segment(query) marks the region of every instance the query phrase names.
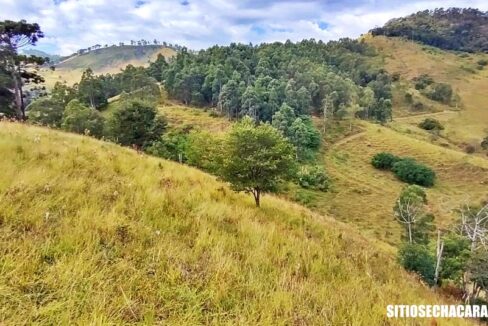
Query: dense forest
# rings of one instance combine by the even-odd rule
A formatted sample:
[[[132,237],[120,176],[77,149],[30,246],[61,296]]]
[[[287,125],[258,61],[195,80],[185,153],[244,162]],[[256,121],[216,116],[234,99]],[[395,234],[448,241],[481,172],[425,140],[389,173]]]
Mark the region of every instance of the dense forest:
[[[225,46],[215,46],[197,53],[191,53],[183,49],[168,64],[162,57],[148,67],[148,74],[163,83],[170,96],[186,104],[216,107],[218,112],[230,119],[237,119],[246,115],[253,117],[257,121],[271,121],[273,116],[285,103],[293,109],[296,115],[304,115],[313,114],[341,118],[347,114],[360,115],[384,121],[391,116],[391,78],[386,72],[368,64],[367,58],[375,55],[375,50],[363,42],[349,39],[343,39],[326,43],[312,39],[296,43],[291,42],[254,45],[232,44]]]
[[[406,17],[393,19],[388,22],[382,27],[372,29],[371,32],[374,36],[379,35],[398,37],[403,37],[444,49],[472,52],[488,52],[488,12],[484,12],[477,9],[467,8],[452,8],[446,9],[440,8],[440,9],[420,11]]]

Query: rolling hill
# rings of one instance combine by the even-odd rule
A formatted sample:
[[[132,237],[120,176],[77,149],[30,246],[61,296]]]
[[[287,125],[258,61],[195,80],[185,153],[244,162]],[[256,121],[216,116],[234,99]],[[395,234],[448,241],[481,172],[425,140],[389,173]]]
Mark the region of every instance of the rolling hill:
[[[348,120],[342,122],[346,127],[335,135],[335,139],[328,139],[334,131],[332,127],[326,132],[321,155],[317,163],[323,165],[332,181],[331,189],[327,192],[315,191],[292,186],[286,195],[289,199],[303,203],[316,213],[331,216],[361,229],[363,234],[372,239],[379,239],[393,246],[397,246],[401,240],[402,228],[393,217],[393,207],[398,196],[405,183],[398,180],[390,173],[377,170],[372,167],[370,161],[374,154],[384,151],[398,155],[412,157],[434,168],[438,176],[438,182],[434,187],[426,190],[429,202],[429,210],[436,215],[436,224],[442,228],[450,225],[457,217],[457,210],[460,206],[469,202],[479,202],[487,199],[488,179],[488,161],[482,156],[468,155],[453,145],[450,149],[420,132],[420,128],[410,125],[410,121],[419,121],[426,116],[444,119],[443,115],[450,117],[451,112],[441,112],[407,116],[384,126],[364,121],[354,121],[350,132]],[[167,117],[170,130],[187,126],[211,132],[225,132],[231,122],[221,117],[213,117],[199,109],[171,104],[159,106],[159,111]],[[339,120],[331,124],[341,124]]]
[[[423,102],[427,102],[433,107],[433,111],[444,112],[439,118],[444,121],[445,129],[443,136],[449,141],[461,148],[466,144],[479,144],[482,138],[488,136],[488,106],[486,90],[488,89],[488,68],[478,67],[477,62],[488,59],[488,54],[477,53],[473,54],[444,51],[436,48],[405,40],[401,38],[378,36],[376,37],[365,37],[365,41],[374,46],[380,54],[382,63],[387,71],[392,74],[399,74],[401,82],[407,83],[412,90],[412,79],[422,74],[427,74],[437,81],[447,83],[451,85],[460,98],[459,105],[449,106],[423,98]],[[402,105],[401,97],[404,93],[393,92],[395,105],[394,112],[400,112],[403,116],[407,110]],[[407,124],[418,123],[418,119],[400,119],[403,125]],[[417,115],[423,112],[407,112],[406,115]]]
[[[404,324],[404,320],[386,319],[385,310],[388,304],[414,304],[446,302],[398,266],[388,245],[364,237],[351,227],[276,197],[266,196],[261,209],[257,209],[249,196],[235,193],[211,176],[191,168],[138,153],[134,151],[90,138],[22,124],[0,122],[0,164],[3,168],[0,180],[0,304],[0,322],[6,324],[127,324],[132,323],[192,325],[199,324],[352,324],[357,325]],[[443,325],[466,325],[470,320],[442,320]]]
[[[46,86],[50,88],[58,81],[66,81],[69,85],[79,81],[84,70],[91,68],[95,74],[116,73],[130,64],[136,66],[147,66],[149,61],[154,61],[160,53],[167,58],[171,57],[176,53],[173,49],[157,45],[135,46],[124,45],[126,46],[114,46],[91,51],[85,54],[71,56],[55,65],[55,70],[53,71],[48,68],[44,68],[40,71],[46,82]]]

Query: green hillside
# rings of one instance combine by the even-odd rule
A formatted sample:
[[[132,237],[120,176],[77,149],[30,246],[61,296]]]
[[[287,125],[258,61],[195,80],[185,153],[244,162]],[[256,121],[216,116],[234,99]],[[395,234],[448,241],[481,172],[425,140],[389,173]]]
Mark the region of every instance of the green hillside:
[[[2,173],[0,180],[0,323],[8,325],[27,324],[123,324],[137,323],[181,325],[210,324],[271,324],[275,325],[346,324],[363,325],[404,324],[402,320],[385,320],[385,310],[387,304],[440,303],[441,299],[398,266],[388,246],[365,238],[352,228],[276,197],[267,196],[261,209],[257,209],[249,196],[234,193],[213,177],[191,168],[140,154],[134,151],[86,137],[21,124],[0,122],[0,145]],[[441,325],[466,324],[467,320],[443,320]]]

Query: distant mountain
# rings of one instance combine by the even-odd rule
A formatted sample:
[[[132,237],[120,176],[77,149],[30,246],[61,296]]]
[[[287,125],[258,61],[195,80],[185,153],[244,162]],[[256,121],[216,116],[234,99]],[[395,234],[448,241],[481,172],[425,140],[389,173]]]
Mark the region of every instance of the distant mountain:
[[[95,72],[106,72],[117,71],[129,64],[136,66],[144,66],[150,61],[154,61],[160,53],[161,54],[168,58],[174,55],[175,51],[172,49],[158,45],[134,46],[124,45],[126,46],[115,46],[97,49],[86,53],[73,55],[57,64],[56,67],[62,69],[85,69],[90,68]]]
[[[43,51],[35,49],[27,49],[22,52],[27,55],[32,55],[45,58],[49,58],[50,61],[48,62],[51,64],[55,64],[61,61],[62,59],[63,58],[59,55],[57,55],[49,54]]]
[[[484,12],[477,9],[450,8],[446,9],[441,9],[421,11],[406,17],[392,19],[383,26],[371,30],[372,35],[400,36],[443,49],[471,52],[488,52],[488,12]]]
[[[150,61],[155,61],[158,55],[161,54],[167,58],[174,56],[176,53],[175,49],[158,45],[132,46],[128,45],[122,46],[114,46],[101,48],[80,54],[74,54],[68,57],[64,57],[55,66],[55,70],[43,69],[41,72],[46,81],[46,86],[50,88],[58,81],[73,84],[79,81],[84,70],[91,68],[95,74],[116,73],[130,64],[134,66],[147,66]]]

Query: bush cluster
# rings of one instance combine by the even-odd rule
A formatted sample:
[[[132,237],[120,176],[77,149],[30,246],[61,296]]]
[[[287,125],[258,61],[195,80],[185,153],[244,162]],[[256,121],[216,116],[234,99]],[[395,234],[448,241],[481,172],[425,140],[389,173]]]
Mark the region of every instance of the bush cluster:
[[[428,131],[435,130],[443,130],[444,128],[444,126],[437,120],[433,118],[427,118],[419,124],[419,127],[425,130],[430,130]]]
[[[410,184],[414,184],[426,187],[430,187],[434,185],[436,176],[434,171],[427,166],[418,162],[411,158],[404,158],[396,156],[390,153],[383,152],[375,155],[372,159],[371,163],[375,168],[385,170],[390,170],[402,181]]]
[[[387,170],[391,170],[394,164],[400,160],[401,158],[398,157],[390,153],[384,152],[380,152],[382,153],[378,153],[373,157],[371,162],[374,167],[378,169]]]
[[[329,188],[329,179],[326,173],[323,168],[324,167],[318,166],[303,166],[297,173],[298,184],[303,188],[323,191],[327,191]]]

